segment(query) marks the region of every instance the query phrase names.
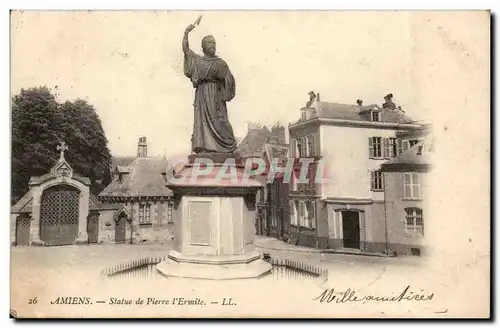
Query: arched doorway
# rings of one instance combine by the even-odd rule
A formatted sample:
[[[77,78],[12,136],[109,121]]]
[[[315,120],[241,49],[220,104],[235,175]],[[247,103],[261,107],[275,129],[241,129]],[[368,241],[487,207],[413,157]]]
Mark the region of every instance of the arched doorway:
[[[360,249],[360,211],[344,210],[346,211],[341,211],[342,217],[343,246],[345,248]]]
[[[78,235],[79,201],[80,192],[78,188],[63,184],[48,188],[42,193],[40,216],[40,239],[45,242],[46,246],[68,245],[73,244]]]

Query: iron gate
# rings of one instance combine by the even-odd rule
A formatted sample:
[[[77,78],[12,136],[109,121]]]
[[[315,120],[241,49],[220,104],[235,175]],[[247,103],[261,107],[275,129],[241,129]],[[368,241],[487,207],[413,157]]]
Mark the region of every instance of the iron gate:
[[[16,221],[16,245],[21,246],[27,246],[29,245],[30,233],[30,228],[31,218],[26,216],[19,216]]]
[[[80,194],[79,190],[68,185],[59,185],[47,189],[42,193],[40,227],[40,238],[44,241],[46,246],[67,245],[73,244],[78,235],[79,199]]]

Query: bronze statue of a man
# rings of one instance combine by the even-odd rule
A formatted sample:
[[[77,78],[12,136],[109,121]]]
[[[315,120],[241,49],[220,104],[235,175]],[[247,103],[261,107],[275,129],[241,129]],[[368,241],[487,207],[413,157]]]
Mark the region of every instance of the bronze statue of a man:
[[[194,125],[192,139],[192,151],[195,153],[209,153],[213,152],[222,153],[233,153],[236,148],[236,142],[234,137],[233,130],[229,122],[226,103],[234,98],[235,94],[235,80],[229,69],[225,61],[216,56],[216,43],[213,36],[205,36],[202,41],[202,49],[205,56],[201,56],[193,52],[189,47],[188,35],[196,26],[192,24],[186,28],[182,43],[182,47],[184,54],[184,73],[191,81],[195,89],[194,114]]]

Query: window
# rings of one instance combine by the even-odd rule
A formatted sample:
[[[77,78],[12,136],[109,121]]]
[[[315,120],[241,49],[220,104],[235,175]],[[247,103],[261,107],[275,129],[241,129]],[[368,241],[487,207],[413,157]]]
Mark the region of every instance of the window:
[[[316,206],[315,201],[305,200],[307,201],[297,201],[293,202],[292,209],[292,214],[291,225],[299,225],[306,228],[312,229],[316,229]]]
[[[306,156],[309,157],[314,157],[316,152],[315,151],[316,146],[315,145],[315,135],[308,135],[307,137],[306,135],[307,148],[308,152],[307,150]]]
[[[421,190],[419,173],[412,172],[410,173],[403,173],[403,182],[404,188],[403,192],[405,200],[406,199],[421,199]]]
[[[305,182],[306,183],[298,182],[297,183],[297,190],[303,192],[309,190],[310,190],[309,185],[309,183]]]
[[[297,201],[290,201],[291,213],[291,225],[298,225]]]
[[[296,139],[297,149],[297,154],[299,158],[304,156],[303,150],[302,139],[303,138],[298,138]]]
[[[289,152],[292,158],[296,157],[295,156],[295,139],[291,138],[290,139],[289,148]]]
[[[409,142],[409,146],[410,148],[417,144],[419,141],[417,140],[410,140]]]
[[[423,145],[419,145],[417,151],[417,155],[419,155],[419,156],[423,154]]]
[[[151,224],[150,209],[150,205],[148,204],[141,204],[139,208],[139,224]]]
[[[315,134],[304,136],[296,139],[292,139],[293,141],[291,142],[292,146],[292,157],[303,157],[313,157],[316,155]]]
[[[423,235],[423,213],[421,209],[419,208],[405,208],[406,217],[405,218],[405,231],[406,233]]]
[[[381,121],[380,120],[380,115],[379,111],[375,110],[372,110],[371,113],[372,117],[372,121],[377,122]]]
[[[292,171],[290,184],[291,184],[291,191],[296,191],[298,190],[297,181],[299,172]]]
[[[167,206],[167,220],[168,222],[172,222],[173,219],[172,214],[173,206],[173,202],[169,202]]]
[[[309,152],[308,149],[308,145],[306,137],[302,137],[301,140],[301,157],[307,157]]]
[[[397,154],[401,154],[403,151],[404,147],[403,140],[399,138],[396,139],[397,147]]]
[[[382,153],[382,138],[380,137],[373,137],[369,138],[369,153],[370,158],[383,158]]]
[[[398,139],[396,138],[388,138],[388,148],[386,153],[386,157],[389,158],[395,157],[399,154],[398,149]]]
[[[313,229],[317,228],[316,227],[316,206],[315,201],[306,201],[305,203],[307,216],[305,222],[305,227]]]
[[[383,191],[383,175],[381,171],[379,170],[375,171],[372,171],[371,174],[371,190],[374,191]]]
[[[305,226],[306,209],[305,204],[303,201],[300,201],[299,204],[299,225],[301,226]]]

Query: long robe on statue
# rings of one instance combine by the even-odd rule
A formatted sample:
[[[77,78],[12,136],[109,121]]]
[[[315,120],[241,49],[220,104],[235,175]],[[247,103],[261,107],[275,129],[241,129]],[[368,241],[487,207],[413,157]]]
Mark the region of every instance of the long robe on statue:
[[[229,69],[225,61],[216,56],[212,57],[198,55],[189,49],[185,54],[184,59],[184,73],[191,81],[196,89],[195,93],[194,108],[194,123],[192,139],[192,151],[195,153],[214,152],[225,153],[232,153],[236,148],[236,143],[233,131],[228,119],[227,108],[226,103],[234,98],[235,94],[235,80]]]

